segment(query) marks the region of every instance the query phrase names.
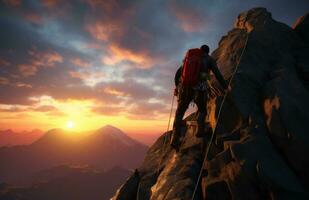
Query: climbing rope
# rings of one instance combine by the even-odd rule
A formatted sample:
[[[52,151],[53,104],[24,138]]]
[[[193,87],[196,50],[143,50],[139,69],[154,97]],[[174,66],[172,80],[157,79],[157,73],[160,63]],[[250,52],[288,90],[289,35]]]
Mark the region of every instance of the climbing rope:
[[[139,196],[140,186],[140,181],[142,180],[139,180],[137,191],[136,196],[136,200],[139,200]]]
[[[173,108],[175,95],[173,94],[171,106],[169,117],[168,124],[166,132],[164,136],[163,148],[162,148],[163,150],[166,144],[167,132],[169,131],[170,123],[172,115]],[[163,160],[163,155],[161,159],[161,161],[160,159],[158,170],[160,170]]]
[[[172,113],[173,109],[174,99],[175,95],[173,94],[171,107],[169,117],[168,124],[166,132],[168,132],[170,124]]]
[[[220,118],[220,117],[224,102],[225,102],[227,96],[227,92],[225,92],[223,99],[220,105],[218,113],[218,117],[216,121],[215,126],[210,139],[209,144],[207,147],[203,161],[199,174],[193,193],[191,200],[195,200],[194,199],[200,180],[202,175],[203,167],[207,159],[210,149],[212,142],[213,141],[217,126],[218,122]],[[234,77],[238,69],[239,65],[244,53],[247,46],[249,35],[251,33],[248,33],[246,38],[244,47],[242,51],[238,62],[234,71],[235,72],[233,72],[228,84],[228,88],[229,88]]]

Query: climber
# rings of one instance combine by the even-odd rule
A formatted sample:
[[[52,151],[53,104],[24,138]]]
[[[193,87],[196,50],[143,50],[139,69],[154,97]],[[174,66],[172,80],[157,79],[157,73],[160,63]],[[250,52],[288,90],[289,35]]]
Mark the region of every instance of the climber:
[[[183,65],[178,69],[175,75],[175,84],[174,95],[178,97],[178,103],[176,111],[173,125],[173,129],[171,142],[171,146],[177,150],[179,146],[180,128],[181,130],[182,119],[191,101],[194,100],[194,102],[198,108],[198,116],[197,120],[198,126],[197,137],[202,137],[204,133],[205,129],[205,120],[207,113],[206,107],[207,103],[208,95],[207,90],[208,86],[206,81],[210,79],[210,72],[211,70],[223,88],[227,90],[228,86],[220,72],[216,64],[216,62],[209,54],[209,48],[207,45],[203,45],[199,48],[193,49],[188,50],[185,57],[183,61]]]

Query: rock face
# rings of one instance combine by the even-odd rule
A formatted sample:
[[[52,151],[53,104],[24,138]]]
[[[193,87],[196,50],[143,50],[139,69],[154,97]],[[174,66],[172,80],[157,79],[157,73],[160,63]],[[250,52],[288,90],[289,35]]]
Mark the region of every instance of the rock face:
[[[293,28],[272,19],[271,14],[264,8],[254,8],[239,15],[232,30],[220,40],[218,49],[214,51],[212,56],[216,59],[221,71],[226,79],[234,78],[231,82],[232,89],[228,94],[219,119],[218,112],[223,98],[219,95],[212,97],[208,103],[209,114],[207,120],[214,130],[217,122],[215,137],[211,144],[210,151],[203,166],[203,160],[206,147],[210,142],[210,134],[203,139],[195,138],[196,126],[194,122],[194,114],[186,120],[188,125],[183,127],[183,141],[178,154],[168,146],[171,132],[164,133],[149,150],[142,166],[138,170],[140,174],[134,173],[118,191],[113,198],[114,200],[139,198],[145,200],[149,199],[154,200],[191,199],[200,169],[203,168],[201,179],[194,199],[308,199],[309,179],[309,137],[308,133],[309,111],[309,90],[308,83],[309,79],[308,22],[308,14],[299,19]],[[213,87],[218,87],[217,81],[213,80]],[[233,73],[237,67],[237,70],[233,78]]]

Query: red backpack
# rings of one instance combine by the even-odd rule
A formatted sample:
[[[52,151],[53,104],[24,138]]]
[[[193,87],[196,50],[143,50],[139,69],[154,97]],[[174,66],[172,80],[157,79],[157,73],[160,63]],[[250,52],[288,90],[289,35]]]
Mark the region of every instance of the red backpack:
[[[203,51],[200,49],[196,48],[194,49],[189,49],[186,54],[183,66],[182,75],[182,85],[185,86],[195,86],[198,82],[201,67],[202,63]]]

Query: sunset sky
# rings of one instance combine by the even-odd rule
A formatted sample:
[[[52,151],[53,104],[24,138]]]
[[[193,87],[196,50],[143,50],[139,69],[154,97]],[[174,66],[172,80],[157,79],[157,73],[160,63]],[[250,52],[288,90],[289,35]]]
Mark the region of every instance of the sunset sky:
[[[162,133],[166,128],[172,93],[174,73],[180,64],[186,49],[200,46],[204,43],[208,43],[212,50],[216,48],[220,38],[232,28],[234,21],[239,13],[253,7],[262,6],[268,9],[276,20],[292,25],[298,17],[309,11],[309,0],[250,0],[246,1],[236,0],[196,0],[192,1],[170,0],[81,0],[71,1],[49,0],[0,0],[0,129],[26,130],[38,128],[43,130],[72,127],[77,131],[92,130],[110,123],[129,133]]]

